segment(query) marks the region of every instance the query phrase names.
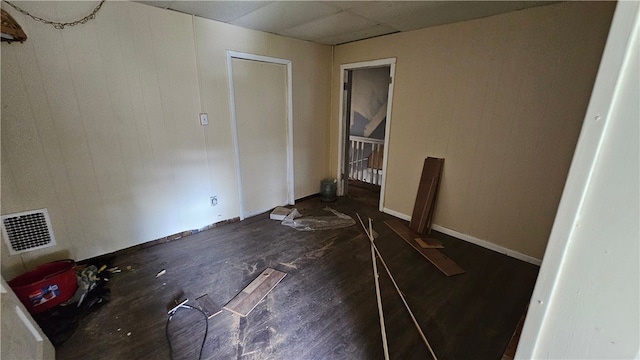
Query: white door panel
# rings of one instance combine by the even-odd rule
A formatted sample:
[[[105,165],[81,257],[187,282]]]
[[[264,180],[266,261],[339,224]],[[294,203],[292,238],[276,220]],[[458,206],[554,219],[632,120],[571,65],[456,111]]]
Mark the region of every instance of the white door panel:
[[[243,217],[252,216],[288,202],[287,163],[287,118],[287,71],[285,65],[249,60],[233,58],[232,63],[239,161],[242,210]]]
[[[2,321],[1,338],[1,347],[0,358],[5,359],[55,359],[55,350],[53,346],[23,305],[18,299],[3,278],[0,283],[1,323]]]

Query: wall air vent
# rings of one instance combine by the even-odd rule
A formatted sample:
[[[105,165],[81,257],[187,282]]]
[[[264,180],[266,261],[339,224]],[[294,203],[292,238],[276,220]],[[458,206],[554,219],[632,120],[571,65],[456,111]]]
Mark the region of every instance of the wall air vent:
[[[47,209],[35,210],[1,216],[3,237],[9,249],[10,255],[13,255],[48,247],[55,245],[55,240],[49,216]]]

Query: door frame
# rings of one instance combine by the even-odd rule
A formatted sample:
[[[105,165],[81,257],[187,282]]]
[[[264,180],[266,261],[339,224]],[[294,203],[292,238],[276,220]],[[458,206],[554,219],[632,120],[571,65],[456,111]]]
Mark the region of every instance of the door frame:
[[[226,52],[230,100],[230,107],[235,160],[236,162],[236,174],[238,189],[238,197],[241,220],[257,214],[246,214],[243,203],[243,194],[241,173],[236,107],[234,88],[232,59],[239,59],[255,61],[267,63],[286,65],[287,83],[287,142],[286,146],[287,150],[287,200],[290,205],[294,205],[294,180],[293,157],[293,121],[292,88],[292,61],[289,59],[284,59],[228,50]]]
[[[360,69],[383,67],[390,66],[390,81],[387,102],[387,108],[384,145],[381,189],[380,194],[379,211],[383,211],[384,207],[386,176],[387,178],[387,166],[389,145],[393,92],[395,81],[395,76],[396,58],[385,58],[376,60],[353,63],[343,64],[340,67],[340,82],[339,121],[337,175],[339,178],[337,191],[338,195],[344,195],[344,181],[348,181],[344,177],[349,175],[344,173],[345,159],[345,152],[347,140],[347,115],[344,106],[345,90],[344,86],[348,71]]]

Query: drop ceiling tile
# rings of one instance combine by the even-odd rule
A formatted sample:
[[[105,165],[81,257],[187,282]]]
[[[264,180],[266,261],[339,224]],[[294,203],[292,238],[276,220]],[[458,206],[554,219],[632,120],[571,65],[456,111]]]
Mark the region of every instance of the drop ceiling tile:
[[[440,1],[381,1],[366,5],[368,6],[357,7],[348,10],[349,12],[380,23],[384,23],[390,20],[405,16],[415,15],[419,15],[429,11],[431,9],[443,5],[442,3],[452,3],[454,2]]]
[[[169,7],[175,1],[152,1],[140,0],[136,0],[138,1],[133,1],[136,2],[144,4],[165,9]]]
[[[376,3],[378,1],[363,1],[353,0],[351,1],[324,1],[325,4],[330,5],[339,9],[344,10],[353,8],[358,7],[367,6],[370,4]]]
[[[453,2],[449,4],[443,2],[433,3],[431,9],[428,11],[424,10],[411,13],[404,13],[394,17],[385,20],[386,23],[402,31],[408,31],[433,26],[444,24],[452,22],[452,17],[458,16],[456,6]]]
[[[398,32],[398,30],[386,25],[377,25],[372,27],[366,28],[362,30],[342,34],[319,39],[314,41],[322,44],[333,45],[337,45],[359,40],[361,40],[378,36],[385,35]]]
[[[196,15],[201,17],[224,22],[229,22],[247,14],[270,4],[270,1],[175,1],[171,4],[170,8],[174,10]]]
[[[311,41],[323,38],[327,38],[332,36],[360,30],[377,25],[377,23],[373,21],[343,11],[339,13],[317,20],[277,32],[282,35]]]
[[[327,43],[338,44],[379,35],[389,32],[413,30],[426,27],[479,18],[536,6],[553,4],[559,1],[425,1],[297,1],[190,1],[176,0],[172,1],[142,0],[134,1],[161,8],[167,8],[223,22],[229,22],[241,26],[305,40]],[[382,25],[386,25],[388,29],[384,31]]]
[[[308,22],[322,18],[339,12],[340,10],[334,7],[327,5],[323,2],[311,1],[277,1],[270,4],[230,22],[232,24],[257,30],[272,32],[289,28]]]
[[[485,17],[531,7],[549,4],[551,2],[533,1],[453,1],[449,2],[443,1],[429,3],[430,8],[423,8],[422,11],[416,11],[412,13],[402,14],[390,19],[385,20],[386,23],[402,31],[406,31],[445,24]]]

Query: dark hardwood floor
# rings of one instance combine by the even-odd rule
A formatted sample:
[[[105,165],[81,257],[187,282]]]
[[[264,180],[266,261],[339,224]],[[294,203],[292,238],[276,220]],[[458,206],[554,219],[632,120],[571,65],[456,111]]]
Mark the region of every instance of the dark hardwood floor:
[[[116,253],[111,261],[123,271],[112,276],[109,285],[112,292],[111,301],[83,319],[72,337],[56,349],[58,359],[169,359],[170,350],[165,333],[168,307],[182,292],[196,297],[205,294],[222,307],[268,266],[286,272],[286,276],[246,318],[225,311],[209,320],[209,330],[202,359],[383,359],[383,353],[369,243],[359,225],[341,229],[313,232],[300,232],[270,219],[267,213],[177,240],[130,252]],[[444,243],[443,253],[455,260],[467,273],[447,278],[382,223],[392,216],[377,212],[377,201],[367,190],[351,187],[349,196],[341,197],[330,206],[355,218],[357,211],[361,216],[373,218],[377,245],[439,359],[500,359],[528,303],[538,271],[537,267],[439,233],[432,234]],[[430,359],[429,354],[384,269],[378,261],[382,298],[391,359]],[[204,318],[199,312],[184,309],[177,312],[170,323],[168,331],[175,359],[197,359],[204,330]],[[327,215],[322,209],[327,205],[314,196],[295,205],[303,215]],[[156,273],[166,268],[166,274],[156,279]]]

